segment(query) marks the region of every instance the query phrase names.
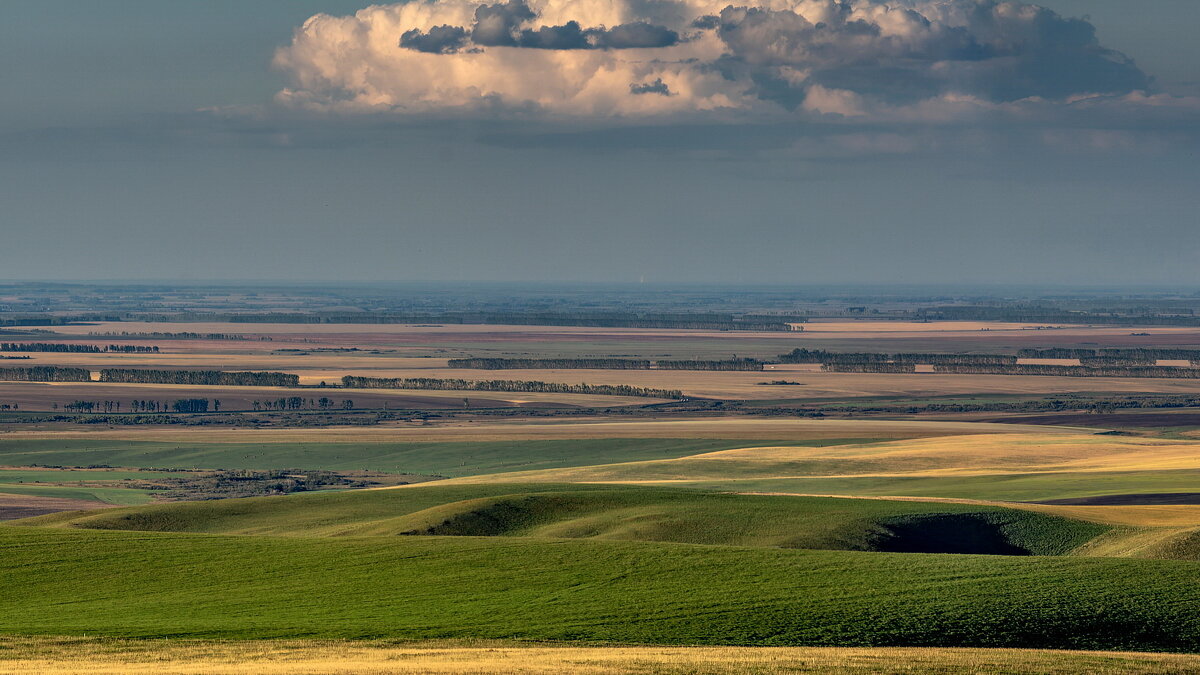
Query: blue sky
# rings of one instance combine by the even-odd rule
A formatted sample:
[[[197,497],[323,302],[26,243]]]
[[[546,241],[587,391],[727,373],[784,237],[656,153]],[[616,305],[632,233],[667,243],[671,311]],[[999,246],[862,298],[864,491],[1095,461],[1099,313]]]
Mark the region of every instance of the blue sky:
[[[293,31],[315,13],[346,17],[365,4],[340,0],[5,2],[0,38],[0,278],[636,280],[798,283],[887,282],[1197,283],[1197,98],[1200,94],[1200,3],[1177,0],[1044,0],[1059,16],[1022,44],[1015,70],[991,69],[991,54],[950,57],[963,71],[942,82],[944,54],[924,61],[929,50],[977,50],[995,27],[950,28],[901,54],[892,42],[861,42],[855,23],[829,37],[788,13],[719,14],[721,25],[704,34],[661,7],[633,17],[668,37],[662,45],[575,50],[532,48],[534,37],[578,23],[577,40],[613,40],[612,23],[533,4],[540,18],[505,26],[511,45],[484,38],[471,3],[443,4],[428,26],[397,10],[367,28],[383,31],[387,64],[374,62],[371,50],[330,52],[331,29],[293,42]],[[545,64],[576,59],[640,78],[564,98]],[[713,45],[727,52],[702,68],[653,70],[646,48],[707,50]],[[454,20],[463,38],[436,55],[396,46],[407,29],[419,36]],[[1070,46],[1085,15],[1101,46]],[[503,81],[486,105],[471,100],[472,87]],[[787,54],[755,52],[765,35],[793,49]],[[458,81],[447,77],[471,59],[475,69]],[[1106,97],[1077,102],[1080,94],[1107,87]],[[663,93],[629,94],[659,81]],[[733,100],[732,107],[713,113],[714,100]],[[369,66],[366,86],[354,79]]]

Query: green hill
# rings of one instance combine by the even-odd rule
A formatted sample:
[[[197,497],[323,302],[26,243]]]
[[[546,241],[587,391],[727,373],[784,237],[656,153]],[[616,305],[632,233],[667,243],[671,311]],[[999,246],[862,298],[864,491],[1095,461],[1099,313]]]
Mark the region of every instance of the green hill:
[[[1190,651],[1200,646],[1199,563],[1174,561],[813,551],[660,543],[508,537],[374,537],[304,538],[1,527],[0,546],[0,633],[29,634],[246,638],[481,638],[658,644],[997,646]]]
[[[436,484],[412,488],[312,494],[203,502],[182,502],[86,513],[53,514],[17,523],[95,529],[302,536],[425,535],[584,538],[819,549],[1061,555],[1112,529],[1103,525],[1002,507],[950,503],[722,494],[667,488],[592,485]]]

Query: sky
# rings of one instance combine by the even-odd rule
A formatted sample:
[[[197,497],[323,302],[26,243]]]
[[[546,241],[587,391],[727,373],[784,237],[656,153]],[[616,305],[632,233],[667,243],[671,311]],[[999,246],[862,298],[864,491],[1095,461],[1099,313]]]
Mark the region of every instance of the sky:
[[[455,0],[375,5],[344,0],[6,0],[0,17],[0,279],[437,281],[441,280],[770,283],[1027,283],[1200,285],[1200,39],[1200,4],[1190,0],[1044,0],[1037,4],[991,0],[758,0],[737,5],[709,0]]]

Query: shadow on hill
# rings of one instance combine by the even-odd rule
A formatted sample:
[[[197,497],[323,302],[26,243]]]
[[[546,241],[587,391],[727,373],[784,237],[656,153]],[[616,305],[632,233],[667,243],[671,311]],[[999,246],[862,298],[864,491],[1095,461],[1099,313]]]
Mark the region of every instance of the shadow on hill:
[[[969,554],[1024,556],[1033,554],[1030,550],[1013,542],[1006,530],[1005,525],[986,513],[964,513],[960,514],[926,514],[910,516],[883,523],[884,530],[872,544],[872,550],[883,552]]]

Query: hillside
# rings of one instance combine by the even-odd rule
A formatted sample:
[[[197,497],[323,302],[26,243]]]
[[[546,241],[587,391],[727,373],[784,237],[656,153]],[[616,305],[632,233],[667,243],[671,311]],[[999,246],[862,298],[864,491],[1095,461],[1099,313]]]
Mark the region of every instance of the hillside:
[[[404,489],[359,491],[202,502],[184,502],[96,512],[57,514],[21,521],[17,525],[170,532],[307,536],[362,536],[427,535],[577,538],[816,549],[1063,555],[1108,531],[1111,526],[1029,511],[982,505],[930,502],[720,494],[677,489],[574,485],[432,485]]]

